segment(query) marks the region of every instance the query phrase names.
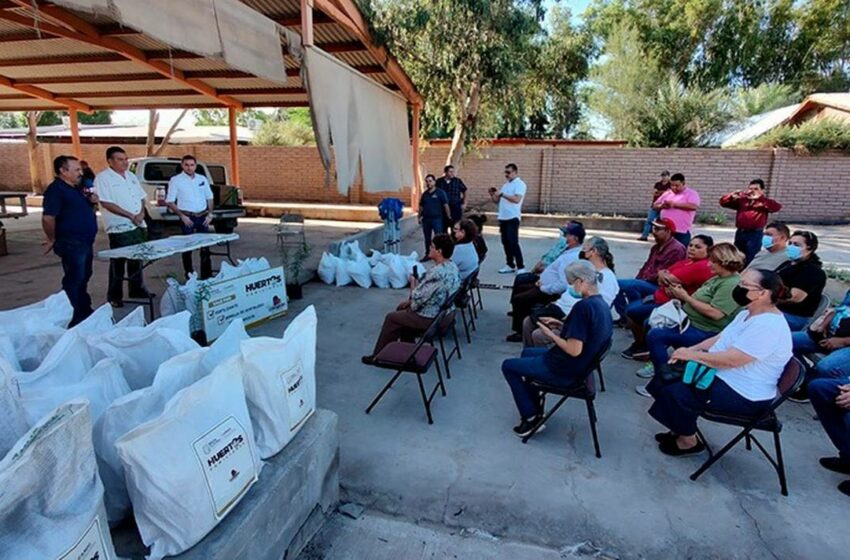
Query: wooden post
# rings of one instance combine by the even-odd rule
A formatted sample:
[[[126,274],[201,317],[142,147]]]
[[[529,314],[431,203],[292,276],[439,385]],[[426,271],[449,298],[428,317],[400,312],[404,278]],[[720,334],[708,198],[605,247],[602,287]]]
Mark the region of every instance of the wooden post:
[[[231,106],[228,109],[229,130],[231,169],[231,175],[230,177],[232,185],[241,186],[239,170],[238,148],[237,125],[237,112],[235,108]]]
[[[411,190],[411,206],[414,212],[418,212],[419,208],[419,200],[421,195],[420,172],[420,121],[421,105],[414,103],[412,117],[412,128],[411,137],[413,172],[413,184]]]
[[[314,0],[301,0],[301,26],[302,46],[306,47],[314,45],[313,20],[313,12]]]
[[[77,109],[69,109],[70,121],[70,129],[71,133],[73,154],[76,158],[81,159],[82,157],[82,152],[79,133]]]

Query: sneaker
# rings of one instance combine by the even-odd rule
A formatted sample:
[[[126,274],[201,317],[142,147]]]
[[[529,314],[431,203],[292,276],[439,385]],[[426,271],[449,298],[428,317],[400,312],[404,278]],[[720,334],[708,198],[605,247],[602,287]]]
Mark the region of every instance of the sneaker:
[[[642,241],[648,241],[648,237],[640,236],[637,239],[637,240]]]
[[[500,274],[505,274],[516,273],[516,268],[512,267],[506,265],[499,269],[498,272]]]
[[[513,334],[507,336],[506,339],[507,342],[523,342],[523,335],[520,333],[511,333]]]
[[[819,462],[821,466],[829,470],[837,473],[850,475],[850,462],[846,461],[839,457],[824,457],[819,459]]]
[[[628,348],[621,352],[621,357],[628,359],[636,360],[640,359],[636,356],[644,354],[648,357],[648,350],[644,348],[637,347],[635,343],[632,343]]]
[[[635,387],[635,392],[640,395],[647,398],[654,398],[647,390],[645,385],[639,385]]]
[[[517,274],[523,274],[527,273],[527,269],[523,267],[522,268],[518,268],[516,271]]]
[[[801,386],[800,388],[788,397],[790,401],[798,403],[806,403],[810,402],[808,395],[807,390],[805,386]]]
[[[522,438],[528,436],[534,429],[536,425],[539,420],[537,416],[529,420],[523,419],[519,425],[513,427],[513,431],[517,436]],[[545,429],[545,423],[537,428],[537,434]]]
[[[639,378],[649,379],[654,376],[654,366],[652,362],[647,362],[644,366],[637,371],[636,374]]]

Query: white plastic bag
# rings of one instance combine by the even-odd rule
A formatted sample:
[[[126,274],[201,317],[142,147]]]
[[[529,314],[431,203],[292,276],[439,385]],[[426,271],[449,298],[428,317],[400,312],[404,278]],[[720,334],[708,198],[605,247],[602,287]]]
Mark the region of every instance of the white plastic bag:
[[[167,287],[160,300],[160,316],[162,317],[178,313],[182,311],[186,310],[184,295],[181,291],[179,282],[173,278],[166,278]]]
[[[336,270],[338,265],[339,259],[327,252],[324,252],[321,257],[317,271],[320,278],[325,284],[333,284],[335,280]]]
[[[9,363],[0,358],[0,457],[4,456],[27,431],[29,427],[15,387],[12,382],[13,369]]]
[[[115,328],[121,328],[135,326],[144,327],[146,323],[145,315],[143,307],[137,307],[114,325]]]
[[[348,272],[347,261],[344,259],[339,259],[335,271],[335,284],[339,287],[347,285],[352,282],[352,278]]]
[[[160,416],[137,427],[119,439],[116,445],[122,463],[137,525],[144,544],[151,547],[149,558],[156,560],[183,552],[198,543],[237,505],[257,479],[261,466],[257,455],[240,372],[224,363],[211,374],[178,393],[168,403]]]
[[[65,293],[62,291],[36,303],[18,308],[0,312],[0,331],[5,332],[14,346],[16,359],[22,371],[32,371],[39,366],[64,332],[73,315],[73,309]]]
[[[382,261],[384,255],[380,252],[372,248],[371,254],[368,258],[369,264],[373,267]]]
[[[402,258],[398,255],[393,254],[388,256],[387,266],[389,267],[389,282],[392,288],[399,289],[406,287],[408,284],[408,270]]]
[[[382,262],[379,262],[373,266],[370,273],[372,281],[377,288],[390,288],[390,283],[389,277],[390,275],[390,270],[388,266]]]
[[[73,329],[66,332],[52,349],[39,367],[31,372],[20,372],[15,375],[15,382],[21,395],[34,390],[77,383],[82,380],[95,363],[91,350],[89,345],[80,333]]]
[[[64,291],[60,291],[41,301],[28,305],[0,312],[0,325],[21,325],[33,319],[62,329],[66,329],[73,316],[73,307]]]
[[[243,342],[240,351],[244,386],[260,458],[266,459],[278,453],[295,435],[315,409],[316,388],[315,379],[317,317],[314,306],[310,306],[293,320],[286,330],[282,339],[264,337],[252,338]]]
[[[368,261],[364,255],[355,260],[345,261],[344,265],[352,280],[359,286],[363,288],[369,288],[372,282],[371,277],[371,268]]]
[[[231,323],[218,339],[209,348],[200,348],[175,356],[160,365],[151,386],[135,391],[115,400],[106,410],[99,420],[95,422],[93,439],[101,477],[105,490],[104,500],[109,523],[114,524],[124,519],[130,512],[130,501],[125,482],[123,467],[117,453],[116,442],[134,428],[159,416],[170,399],[178,392],[206,376],[222,363],[239,353],[240,343],[249,337],[240,318]]]
[[[20,366],[11,336],[4,331],[0,331],[0,359],[4,360],[15,371],[20,370]]]
[[[73,401],[53,410],[22,437],[0,463],[0,550],[3,558],[16,559],[111,560],[116,558],[107,524],[102,500],[103,491],[97,470],[91,439],[91,425],[88,403]]]

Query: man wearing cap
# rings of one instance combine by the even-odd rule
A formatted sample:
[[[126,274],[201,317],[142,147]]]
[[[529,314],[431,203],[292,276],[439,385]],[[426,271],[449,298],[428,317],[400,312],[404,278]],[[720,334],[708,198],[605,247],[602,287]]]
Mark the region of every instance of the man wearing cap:
[[[676,173],[671,176],[670,183],[670,189],[662,194],[653,204],[653,208],[660,210],[660,218],[669,218],[675,225],[674,237],[684,246],[689,245],[692,227],[695,219],[696,213],[700,206],[700,197],[698,193],[685,185],[685,176],[680,173]]]
[[[661,195],[665,193],[670,188],[670,171],[664,170],[661,174],[659,181],[655,183],[653,189],[652,202],[650,206],[644,228],[641,235],[638,239],[646,242],[651,231],[652,222],[656,220],[659,216],[659,210],[655,209],[653,205]]]
[[[762,247],[764,229],[771,213],[780,211],[782,206],[779,202],[766,196],[764,180],[758,178],[752,180],[746,189],[724,195],[719,202],[721,207],[736,210],[736,229],[734,245],[745,254],[747,264],[749,264]]]
[[[581,247],[585,237],[585,231],[581,222],[571,221],[562,230],[566,240],[566,249],[562,254],[543,270],[536,282],[531,285],[515,285],[513,291],[511,299],[512,311],[512,334],[505,339],[510,342],[522,342],[522,327],[523,321],[533,310],[536,306],[550,303],[558,299],[563,292],[567,290],[567,286],[564,271],[567,265],[578,260]]]
[[[614,302],[614,306],[622,321],[625,317],[625,309],[628,304],[654,294],[658,287],[658,272],[668,268],[673,264],[686,258],[686,248],[674,237],[676,233],[676,226],[671,219],[662,217],[652,223],[652,234],[656,242],[651,249],[648,258],[637,274],[635,279],[625,279],[619,280],[620,292]]]
[[[196,173],[197,162],[193,155],[185,155],[181,160],[182,172],[172,177],[169,182],[166,199],[167,207],[179,216],[183,235],[189,235],[195,233],[208,233],[212,218],[213,200],[213,195],[208,178]],[[212,276],[212,268],[209,248],[201,248],[200,253],[201,268],[200,279],[206,279]],[[192,256],[191,252],[183,252],[181,256],[186,276],[193,272]]]

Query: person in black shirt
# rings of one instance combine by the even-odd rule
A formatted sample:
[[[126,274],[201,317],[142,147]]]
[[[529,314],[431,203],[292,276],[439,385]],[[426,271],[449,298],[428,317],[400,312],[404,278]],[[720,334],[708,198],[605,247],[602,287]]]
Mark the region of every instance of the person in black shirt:
[[[47,239],[45,243],[45,254],[52,250],[61,260],[64,273],[62,286],[73,308],[73,317],[67,328],[73,327],[92,314],[91,298],[87,291],[87,284],[92,274],[93,246],[98,227],[95,212],[98,201],[97,195],[81,186],[82,172],[78,159],[71,156],[58,156],[53,162],[56,179],[49,185],[44,194],[42,220],[42,226]]]
[[[778,307],[783,313],[792,331],[800,331],[804,329],[815,314],[820,303],[827,280],[821,261],[817,254],[818,240],[817,235],[810,231],[794,231],[785,250],[790,261],[776,269],[786,288]]]
[[[438,179],[436,184],[437,189],[444,191],[448,198],[449,212],[446,217],[448,222],[446,225],[449,230],[462,218],[466,200],[466,195],[467,187],[461,179],[455,176],[455,169],[451,164],[444,167],[444,176]]]
[[[425,177],[426,188],[421,197],[419,207],[418,221],[422,225],[425,245],[424,257],[420,260],[424,262],[428,260],[428,254],[430,250],[432,235],[445,232],[444,216],[449,214],[448,198],[445,192],[436,188],[436,180],[434,175],[430,174]]]
[[[554,385],[571,386],[582,381],[589,371],[596,359],[612,337],[613,325],[609,306],[598,292],[598,285],[602,275],[587,261],[578,261],[566,266],[565,274],[570,292],[581,299],[573,306],[568,322],[564,323],[551,318],[542,319],[537,323],[542,333],[555,343],[551,348],[532,347],[524,349],[520,358],[505,360],[502,364],[502,372],[511,390],[521,418],[520,424],[512,429],[518,436],[524,437],[530,433],[542,417],[539,394],[528,382],[528,378]]]

